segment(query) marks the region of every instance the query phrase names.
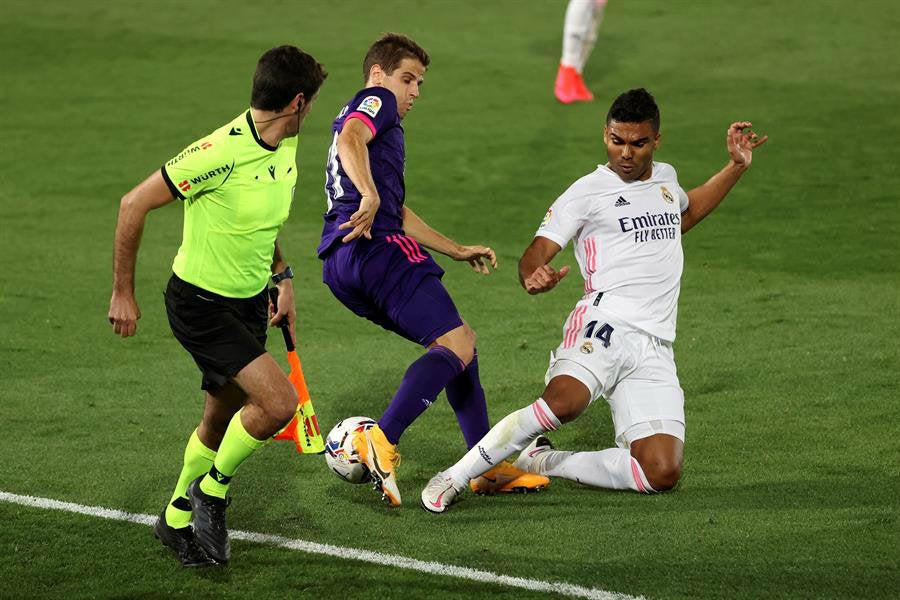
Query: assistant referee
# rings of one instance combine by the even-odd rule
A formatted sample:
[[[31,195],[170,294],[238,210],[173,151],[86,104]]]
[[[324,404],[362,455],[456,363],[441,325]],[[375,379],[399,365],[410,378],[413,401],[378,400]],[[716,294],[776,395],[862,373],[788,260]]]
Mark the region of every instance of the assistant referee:
[[[297,177],[296,137],[327,74],[313,57],[290,45],[269,49],[259,60],[253,80],[250,108],[207,136],[191,144],[122,198],[116,227],[113,260],[113,287],[108,316],[116,335],[134,336],[141,314],[135,297],[134,280],[136,257],[147,212],[179,199],[184,202],[183,238],[164,297],[171,330],[200,368],[206,405],[199,425],[188,440],[178,483],[154,530],[161,542],[174,551],[185,567],[228,563],[230,550],[225,520],[226,490],[239,465],[292,419],[298,402],[293,387],[275,360],[265,351],[266,327],[287,318],[293,335],[295,314],[292,273],[279,248],[277,236],[289,213]],[[266,289],[270,277],[279,289],[278,304],[270,310]]]

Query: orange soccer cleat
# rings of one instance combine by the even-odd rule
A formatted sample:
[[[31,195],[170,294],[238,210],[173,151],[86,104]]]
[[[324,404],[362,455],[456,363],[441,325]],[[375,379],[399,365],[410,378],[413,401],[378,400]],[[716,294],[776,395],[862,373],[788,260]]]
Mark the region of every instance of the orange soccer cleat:
[[[395,507],[401,505],[401,498],[396,479],[395,470],[401,460],[395,446],[389,442],[380,428],[376,425],[368,429],[355,433],[352,443],[361,460],[368,468],[376,489],[382,493],[382,498]]]
[[[475,494],[488,495],[499,493],[527,493],[540,491],[548,486],[550,482],[548,477],[524,471],[514,466],[507,461],[503,461],[499,465],[470,481],[470,487]]]
[[[588,102],[593,100],[594,96],[586,86],[580,73],[573,67],[560,64],[555,84],[554,91],[556,97],[558,101],[564,104],[570,104],[574,102]]]

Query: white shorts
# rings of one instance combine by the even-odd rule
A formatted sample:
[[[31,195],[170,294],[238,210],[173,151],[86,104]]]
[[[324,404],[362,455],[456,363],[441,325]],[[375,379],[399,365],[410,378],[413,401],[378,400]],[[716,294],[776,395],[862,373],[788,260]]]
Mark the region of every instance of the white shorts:
[[[611,314],[594,305],[592,297],[578,303],[564,325],[562,342],[552,355],[547,373],[548,380],[560,375],[567,375],[579,380],[590,390],[591,402],[602,395],[610,406],[618,446],[627,448],[633,441],[659,433],[673,435],[684,441],[684,397],[677,375],[672,344],[626,324]]]

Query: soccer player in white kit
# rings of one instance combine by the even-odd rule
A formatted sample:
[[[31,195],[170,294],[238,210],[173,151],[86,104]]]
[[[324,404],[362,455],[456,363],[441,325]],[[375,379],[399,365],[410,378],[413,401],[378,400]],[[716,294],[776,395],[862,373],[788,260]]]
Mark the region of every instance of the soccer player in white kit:
[[[503,418],[456,464],[432,478],[420,495],[424,509],[443,513],[470,481],[523,447],[516,466],[542,475],[563,477],[596,487],[652,493],[672,489],[680,478],[685,434],[684,399],[676,372],[672,349],[683,260],[681,236],[717,207],[752,162],[753,150],[767,140],[750,131],[751,122],[732,122],[725,135],[730,162],[704,184],[685,193],[672,166],[652,160],[659,143],[659,110],[651,94],[642,88],[620,94],[608,112],[604,136],[609,162],[575,182],[554,202],[519,262],[520,281],[530,295],[550,291],[570,272],[567,265],[557,271],[548,263],[573,239],[576,258],[585,281],[584,295],[563,324],[563,340],[551,357],[544,394],[533,403]],[[594,452],[555,451],[543,434],[577,418],[595,399],[606,398],[614,421],[616,447]]]

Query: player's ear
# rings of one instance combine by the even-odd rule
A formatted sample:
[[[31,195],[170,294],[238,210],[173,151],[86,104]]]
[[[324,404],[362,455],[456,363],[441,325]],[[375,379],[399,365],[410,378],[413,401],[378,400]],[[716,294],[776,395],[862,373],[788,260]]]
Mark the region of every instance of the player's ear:
[[[374,86],[382,87],[384,75],[384,71],[380,64],[374,64],[370,69],[368,79],[368,81]]]
[[[660,144],[661,136],[661,135],[658,131],[655,135],[653,143],[654,144],[653,146],[654,150],[658,149]]]
[[[295,109],[291,112],[298,113],[305,107],[306,103],[304,95],[301,91],[294,98],[291,102],[291,106]]]

